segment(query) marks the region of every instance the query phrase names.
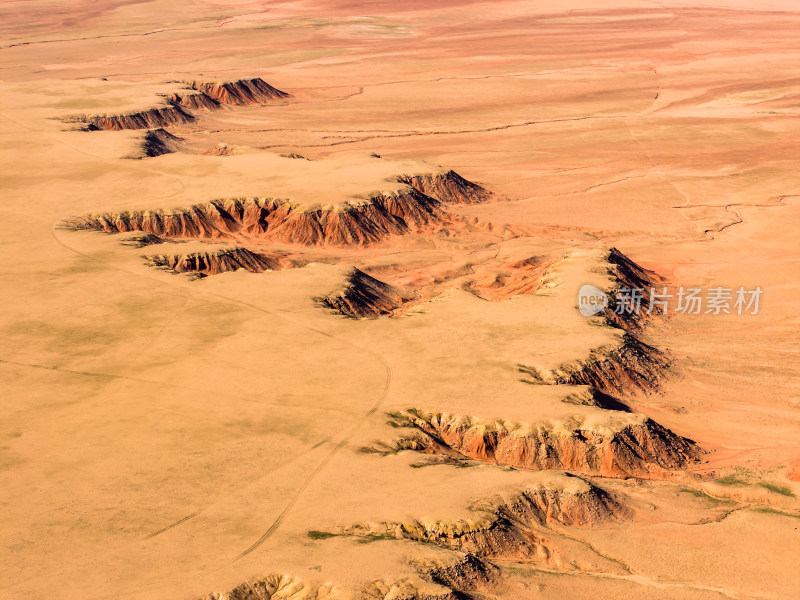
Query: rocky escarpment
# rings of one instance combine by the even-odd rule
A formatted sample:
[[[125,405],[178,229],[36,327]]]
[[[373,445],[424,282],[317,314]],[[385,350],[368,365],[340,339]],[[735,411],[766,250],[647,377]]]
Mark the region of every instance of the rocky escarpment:
[[[339,529],[338,534],[374,538],[408,539],[432,544],[487,559],[518,562],[534,562],[555,567],[564,567],[559,550],[545,538],[541,530],[553,525],[589,526],[619,521],[629,516],[630,511],[605,491],[584,481],[577,480],[570,486],[538,484],[504,497],[491,498],[474,506],[475,517],[454,521],[419,520],[408,522],[371,522]]]
[[[156,255],[146,257],[150,265],[174,271],[180,273],[191,273],[203,276],[211,275],[243,269],[253,273],[258,273],[302,266],[302,262],[291,259],[285,253],[273,253],[269,255],[254,252],[245,248],[237,247],[214,251],[167,255]]]
[[[568,404],[597,407],[606,410],[612,410],[624,412],[632,412],[630,407],[618,399],[610,395],[590,387],[590,388],[576,392],[565,397],[562,401]]]
[[[146,110],[116,115],[86,116],[79,119],[86,123],[89,130],[112,130],[161,128],[189,123],[196,118],[188,110],[201,111],[211,111],[221,109],[224,105],[237,106],[253,106],[290,98],[292,95],[275,88],[259,78],[253,78],[221,83],[196,81],[189,83],[189,90],[182,92],[176,92],[166,97],[167,106],[150,108]]]
[[[357,589],[328,584],[313,584],[289,575],[272,574],[265,577],[251,579],[226,592],[216,592],[202,597],[197,600],[352,600],[356,598],[367,600],[470,600],[474,597],[467,592],[485,590],[497,580],[500,569],[473,556],[458,556],[456,560],[412,561],[422,578],[407,578],[395,581],[373,581]]]
[[[466,554],[455,563],[418,565],[418,569],[426,574],[429,579],[437,584],[449,587],[455,592],[454,596],[460,600],[470,600],[485,597],[482,593],[472,597],[471,592],[490,591],[500,578],[500,569],[494,565],[473,555]]]
[[[404,579],[397,581],[373,581],[357,594],[348,598],[356,598],[360,600],[471,600],[472,596],[466,595],[446,586],[436,585],[434,589],[421,589],[420,582],[427,588],[432,587],[425,582]]]
[[[643,415],[617,413],[606,421],[595,422],[575,416],[559,422],[523,423],[500,420],[484,421],[474,417],[413,409],[391,415],[393,427],[411,429],[392,444],[377,444],[364,451],[384,453],[411,450],[433,454],[448,454],[496,464],[536,470],[550,469],[576,471],[587,475],[648,478],[669,476],[669,471],[685,469],[700,458],[701,452],[694,442],[679,436]]]
[[[180,106],[191,110],[200,111],[212,111],[221,109],[221,103],[205,94],[201,92],[186,92],[182,93],[174,93],[168,98],[171,104]]]
[[[89,130],[115,130],[138,129],[150,129],[161,128],[188,123],[194,120],[194,116],[179,106],[170,105],[127,114],[115,115],[89,116],[84,119]]]
[[[622,335],[620,344],[613,344],[592,350],[587,358],[566,363],[551,371],[544,371],[532,367],[520,366],[520,371],[530,376],[529,382],[556,385],[562,384],[573,385],[588,385],[608,395],[643,392],[652,393],[659,389],[660,382],[668,373],[672,361],[666,353],[644,342],[631,332]]]
[[[130,157],[139,159],[153,157],[171,153],[178,151],[183,141],[183,139],[170,133],[162,128],[148,130],[144,134],[138,154]]]
[[[270,600],[280,593],[285,597],[287,592],[291,595],[303,589],[303,585],[298,579],[283,575],[270,575],[264,578],[250,580],[239,585],[228,592],[214,593],[204,596],[198,600]]]
[[[143,234],[136,234],[121,242],[124,245],[130,246],[138,248],[142,248],[153,245],[157,245],[165,243],[168,241],[157,236],[145,233]]]
[[[265,104],[275,100],[283,100],[291,97],[291,95],[272,86],[260,78],[253,78],[221,83],[194,81],[189,84],[191,88],[200,92],[217,103],[235,106],[249,106]]]
[[[398,181],[406,184],[426,195],[434,198],[442,202],[464,204],[471,204],[483,202],[491,198],[492,193],[479,185],[464,179],[456,171],[451,170],[443,174],[403,176],[398,177]]]
[[[645,327],[649,319],[662,315],[661,310],[657,308],[648,313],[650,293],[651,288],[658,294],[663,286],[664,281],[656,272],[643,268],[617,249],[612,247],[606,258],[608,272],[614,282],[612,288],[608,290],[610,302],[603,313],[608,324],[629,331],[639,331]],[[639,290],[642,296],[641,308],[635,309],[620,302],[621,291]]]
[[[436,200],[411,189],[405,192],[376,196],[361,204],[346,206],[340,209],[307,209],[286,201],[263,198],[252,198],[221,200],[182,209],[108,213],[71,220],[66,226],[78,230],[93,230],[114,233],[141,231],[163,238],[242,240],[250,239],[276,241],[311,246],[358,246],[377,242],[391,235],[402,235],[447,222],[447,216]]]
[[[373,318],[385,315],[395,314],[417,298],[414,294],[400,290],[368,275],[354,267],[347,279],[347,283],[344,289],[320,299],[322,305],[351,318]]]

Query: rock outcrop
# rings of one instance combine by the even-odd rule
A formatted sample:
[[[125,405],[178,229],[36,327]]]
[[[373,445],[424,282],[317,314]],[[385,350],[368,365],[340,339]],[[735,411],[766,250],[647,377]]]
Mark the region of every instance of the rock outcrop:
[[[472,556],[463,556],[453,560],[445,560],[421,562],[414,565],[422,577],[411,577],[393,581],[374,581],[354,589],[332,584],[313,584],[289,575],[272,574],[265,577],[251,579],[226,592],[215,592],[197,600],[352,600],[356,599],[371,600],[472,600],[466,592],[486,588],[497,580],[499,569]]]
[[[172,134],[162,128],[147,130],[142,139],[141,148],[139,153],[131,158],[146,158],[158,156],[171,153],[178,151],[183,140],[179,137]]]
[[[653,393],[659,388],[660,382],[668,373],[672,361],[666,353],[644,342],[635,335],[630,333],[622,334],[621,342],[592,350],[587,358],[566,363],[551,371],[543,371],[532,367],[520,366],[520,370],[530,376],[530,382],[555,385],[588,385],[608,395],[632,393]]]
[[[221,109],[221,103],[205,94],[201,92],[191,92],[187,93],[175,93],[168,98],[171,104],[182,106],[181,107],[197,111],[212,111]]]
[[[398,177],[398,181],[409,185],[420,192],[445,203],[464,204],[471,204],[483,202],[491,198],[492,193],[479,185],[465,179],[455,172],[451,170],[443,174],[403,176]]]
[[[606,394],[594,388],[590,388],[571,394],[563,399],[562,401],[569,404],[588,406],[592,406],[606,410],[611,410],[625,412],[632,412],[630,407],[618,399],[608,394]]]
[[[115,130],[138,129],[155,129],[188,123],[194,120],[194,117],[180,106],[170,105],[127,114],[115,115],[89,116],[84,119],[89,130]]]
[[[221,109],[224,105],[235,106],[253,106],[290,98],[291,94],[281,91],[259,78],[254,78],[221,83],[196,81],[188,83],[189,89],[185,92],[177,92],[165,97],[168,105],[126,114],[83,117],[81,120],[86,123],[89,130],[150,129],[179,125],[191,122],[196,118],[187,110],[202,111],[212,111]]]
[[[608,271],[614,282],[613,287],[607,291],[611,300],[603,313],[609,325],[633,332],[642,330],[650,319],[662,315],[658,309],[649,314],[646,309],[648,305],[650,290],[655,289],[658,294],[664,283],[663,279],[656,273],[640,266],[616,248],[612,247],[607,255]],[[618,292],[623,289],[632,290],[640,290],[643,297],[642,305],[640,310],[625,310],[625,306],[619,306],[618,297]]]
[[[295,577],[284,575],[273,574],[262,578],[252,579],[237,586],[228,592],[214,593],[204,596],[197,600],[343,600],[348,597],[341,588],[334,586],[312,586]]]
[[[218,143],[217,145],[203,152],[203,155],[226,156],[231,156],[241,154],[245,149],[241,146],[224,143]]]
[[[192,89],[197,90],[219,104],[238,106],[250,106],[264,104],[277,100],[290,98],[291,94],[282,91],[272,86],[260,78],[253,78],[220,83],[195,81],[189,84]]]
[[[174,271],[180,273],[192,273],[204,276],[243,269],[253,273],[258,273],[296,267],[302,264],[298,261],[290,259],[287,254],[277,253],[270,255],[254,252],[242,247],[237,247],[215,251],[188,253],[190,254],[156,255],[146,257],[150,265]]]
[[[432,582],[451,588],[455,592],[454,597],[460,600],[471,600],[472,596],[467,593],[472,592],[478,592],[489,589],[500,579],[500,569],[492,564],[472,555],[467,554],[455,563],[445,564],[436,564],[420,565],[420,570],[424,571]],[[476,597],[485,597],[481,595]]]
[[[414,431],[401,437],[392,444],[380,444],[364,450],[382,453],[409,450],[433,454],[448,454],[491,463],[535,470],[551,469],[573,471],[596,476],[654,478],[668,477],[671,470],[683,470],[700,459],[701,452],[694,442],[676,434],[643,415],[617,413],[606,421],[594,422],[576,416],[559,422],[523,423],[500,420],[487,422],[474,417],[413,409],[392,415],[391,424],[397,428],[407,428]]]
[[[436,200],[411,189],[405,192],[376,196],[361,204],[345,206],[339,209],[307,209],[286,201],[263,198],[247,198],[219,200],[182,209],[109,213],[73,220],[68,226],[77,230],[93,230],[115,233],[142,231],[163,238],[195,239],[266,240],[310,246],[358,246],[374,243],[393,235],[402,235],[447,222],[447,216]]]
[[[385,315],[396,314],[417,298],[413,293],[405,292],[370,276],[355,267],[348,277],[346,285],[344,289],[320,299],[322,305],[351,318],[374,318]]]
[[[397,522],[366,523],[340,529],[337,534],[374,538],[408,539],[436,545],[486,559],[517,562],[534,562],[555,567],[564,567],[559,551],[542,533],[542,529],[554,525],[590,526],[615,522],[628,517],[631,512],[605,491],[584,481],[575,479],[571,486],[538,484],[504,497],[491,498],[475,506],[475,517],[456,521],[441,521],[419,520],[405,523]]]

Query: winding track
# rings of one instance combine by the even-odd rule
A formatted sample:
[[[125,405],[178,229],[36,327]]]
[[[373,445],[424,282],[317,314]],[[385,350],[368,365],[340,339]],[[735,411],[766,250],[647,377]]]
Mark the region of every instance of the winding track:
[[[204,290],[204,295],[249,308],[270,316],[281,319],[296,326],[329,339],[335,340],[367,354],[380,362],[384,369],[386,377],[382,392],[373,404],[364,414],[357,418],[353,425],[341,436],[341,440],[334,447],[316,466],[303,481],[283,509],[262,535],[248,547],[232,558],[214,567],[202,571],[214,572],[232,564],[249,555],[265,543],[273,535],[313,481],[324,469],[332,459],[346,444],[348,439],[358,428],[363,420],[375,413],[387,398],[393,377],[391,365],[383,356],[376,352],[358,345],[346,339],[307,325],[283,315],[244,301],[221,294]],[[68,250],[82,257],[123,272],[137,276],[158,281],[185,291],[183,287],[150,275],[129,270],[80,251],[67,243],[57,235],[59,222],[51,226],[51,233],[55,241]],[[184,523],[213,506],[213,504],[201,510],[190,514],[160,530],[147,535],[143,540],[148,540]],[[89,600],[101,600],[107,598],[117,598],[144,589],[140,588],[117,593],[113,596],[96,596]],[[309,452],[327,441],[323,440],[312,447]],[[149,169],[153,172],[164,175],[159,171]],[[186,580],[192,575],[187,575]]]
[[[259,538],[237,555],[215,567],[203,571],[215,571],[234,563],[250,554],[264,544],[274,534],[313,481],[325,468],[333,458],[346,444],[348,439],[359,427],[362,421],[376,412],[387,398],[391,384],[393,375],[391,366],[387,359],[380,354],[346,339],[307,325],[287,316],[241,300],[203,289],[202,293],[206,296],[248,308],[281,320],[326,338],[337,341],[380,362],[385,372],[385,383],[380,395],[364,414],[357,418],[351,427],[342,435],[340,440],[323,458],[303,481],[276,518]],[[76,255],[107,267],[135,276],[153,280],[165,285],[180,289],[184,293],[189,292],[190,297],[197,296],[197,292],[163,278],[130,270],[81,251],[67,243],[58,234],[60,221],[51,225],[51,235],[58,244]],[[16,123],[24,128],[41,134],[76,151],[100,159],[104,158],[85,151],[55,136],[43,131],[39,131],[15,119],[3,115],[3,117]],[[218,502],[192,513],[169,525],[144,537],[142,541],[151,539],[190,520]],[[180,185],[179,189],[159,199],[162,200],[180,193],[185,187],[181,178],[149,167],[149,172],[176,180]],[[125,379],[138,379],[133,377],[83,371],[70,371],[79,375]],[[0,358],[0,363],[54,370],[68,371],[48,366],[27,364]],[[140,590],[126,590],[111,596],[96,596],[98,600],[102,598],[117,598]],[[322,440],[301,455],[296,456],[291,462],[303,455],[319,447],[329,440]],[[25,582],[18,582],[3,589],[9,589]]]

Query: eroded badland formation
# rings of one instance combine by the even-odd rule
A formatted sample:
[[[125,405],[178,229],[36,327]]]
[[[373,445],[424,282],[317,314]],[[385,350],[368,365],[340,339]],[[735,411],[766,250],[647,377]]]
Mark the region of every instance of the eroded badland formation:
[[[349,1],[61,0],[47,3],[1,1],[3,276],[0,567],[0,598],[268,600],[379,599],[789,599],[800,589],[800,418],[799,267],[800,14],[789,0],[685,2]],[[763,289],[759,311],[624,312],[618,298],[630,289],[720,288]],[[588,284],[607,293],[612,302],[589,317],[578,310],[579,289]]]

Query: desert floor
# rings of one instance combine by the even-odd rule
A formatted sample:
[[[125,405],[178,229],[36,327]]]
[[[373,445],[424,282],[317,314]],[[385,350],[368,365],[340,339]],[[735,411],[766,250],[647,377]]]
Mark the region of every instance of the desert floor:
[[[251,598],[586,598],[786,599],[798,597],[800,547],[800,240],[800,12],[791,0],[679,2],[626,0],[508,1],[190,0],[0,1],[0,242],[2,246],[0,337],[0,597],[11,599],[194,599],[254,581]],[[86,216],[179,208],[226,198],[269,197],[329,214],[409,191],[398,175],[441,176],[451,170],[493,194],[489,201],[446,204],[448,223],[367,243],[299,243],[290,236],[250,240],[250,251],[279,254],[297,268],[231,271],[200,278],[155,268],[144,257],[185,255],[231,246],[232,239],[184,239],[138,248],[128,235],[73,229]],[[626,379],[611,393],[630,413],[570,401],[593,394],[583,381],[532,381],[529,373],[555,373],[566,364],[585,374],[587,358],[628,334],[576,310],[579,286],[613,287],[612,246],[672,287],[763,289],[758,314],[674,314],[648,320],[636,335],[672,359],[635,386]],[[291,97],[197,112],[191,122],[165,125],[176,151],[143,158],[144,130],[86,130],[93,118],[146,112],[195,81],[260,78]],[[415,300],[381,318],[348,319],[319,300],[345,293],[354,266]],[[632,440],[633,470],[620,471],[611,437],[655,421],[667,436]],[[538,490],[549,514],[500,519],[524,490]],[[693,440],[698,455],[669,466],[675,443]],[[583,469],[575,458],[597,439],[603,460]],[[486,447],[508,431],[516,446],[503,458]],[[554,455],[527,445],[538,435],[560,440]],[[612,358],[591,367],[602,376],[615,368],[635,378]],[[398,445],[406,432],[425,440],[426,448]],[[449,437],[457,430],[473,436],[460,450]],[[505,292],[519,272],[525,293]]]

